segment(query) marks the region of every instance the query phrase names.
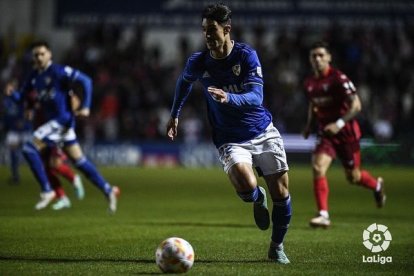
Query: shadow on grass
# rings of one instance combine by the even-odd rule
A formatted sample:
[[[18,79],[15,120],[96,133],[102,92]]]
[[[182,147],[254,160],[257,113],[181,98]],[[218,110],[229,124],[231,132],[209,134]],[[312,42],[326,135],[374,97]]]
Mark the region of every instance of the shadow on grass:
[[[165,221],[160,221],[162,222],[141,222],[136,224],[143,225],[153,226],[158,225],[162,225],[171,227],[172,226],[178,226],[199,227],[206,227],[225,228],[258,228],[253,224],[239,224],[233,223],[235,224],[229,223],[214,223],[208,222],[210,223],[196,222],[181,222],[173,221],[169,222]]]
[[[140,263],[141,264],[155,264],[155,259],[133,259],[135,260],[127,259],[103,258],[75,259],[77,258],[61,258],[33,257],[11,256],[0,256],[0,261],[19,261],[37,263],[43,263],[48,264],[55,263],[53,264],[66,263],[95,263],[110,262],[118,264],[121,263],[127,263],[131,265]],[[204,260],[196,260],[197,264],[221,264],[246,263],[252,263],[250,264],[259,263],[268,263],[268,260]],[[165,273],[160,272],[146,271],[137,271],[132,274],[141,275],[160,275]]]
[[[95,263],[103,262],[126,263],[135,264],[133,263],[151,264],[155,264],[155,259],[128,259],[106,258],[87,258],[83,259],[71,258],[59,258],[37,257],[10,256],[0,256],[0,261],[20,261],[33,262],[56,263],[80,263],[97,262]],[[264,259],[252,260],[214,260],[202,259],[197,261],[197,263],[211,264],[215,264],[215,263],[219,264],[243,263],[268,263],[269,261]]]

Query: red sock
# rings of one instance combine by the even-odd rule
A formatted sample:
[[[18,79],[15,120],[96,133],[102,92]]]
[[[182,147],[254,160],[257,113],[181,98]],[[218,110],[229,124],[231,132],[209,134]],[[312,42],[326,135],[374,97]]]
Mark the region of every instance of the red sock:
[[[47,175],[51,185],[56,194],[56,197],[59,198],[65,196],[65,192],[61,185],[61,183],[59,179],[53,171],[54,170],[47,169]]]
[[[74,180],[75,175],[73,171],[70,166],[65,163],[63,163],[58,166],[54,168],[55,171],[71,182],[75,181]]]
[[[361,176],[360,180],[358,184],[367,188],[375,191],[377,186],[377,179],[372,176],[368,171],[364,170],[361,171]]]
[[[313,185],[314,183],[314,193],[317,205],[319,211],[323,210],[328,211],[328,199],[329,191],[328,182],[326,177],[316,177],[318,178],[314,178]]]

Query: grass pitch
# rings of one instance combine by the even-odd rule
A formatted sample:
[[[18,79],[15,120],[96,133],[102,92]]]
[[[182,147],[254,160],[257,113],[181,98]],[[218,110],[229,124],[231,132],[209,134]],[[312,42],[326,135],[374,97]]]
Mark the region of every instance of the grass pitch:
[[[118,212],[113,216],[106,213],[107,203],[102,194],[83,178],[87,197],[81,201],[75,199],[72,188],[66,183],[65,188],[72,201],[72,208],[60,211],[51,210],[35,211],[33,207],[38,198],[39,187],[26,167],[21,168],[22,180],[20,185],[8,185],[7,180],[9,173],[6,167],[0,167],[0,275],[39,275],[50,274],[77,275],[162,274],[155,263],[155,249],[162,240],[171,236],[182,237],[191,243],[195,251],[196,259],[188,275],[320,275],[325,274],[368,275],[387,274],[402,275],[414,273],[414,216],[413,212],[414,172],[413,168],[383,167],[369,168],[374,175],[382,175],[385,179],[388,198],[385,208],[380,210],[376,209],[371,191],[347,184],[340,168],[334,166],[329,173],[332,228],[326,230],[309,228],[308,221],[315,213],[310,167],[291,164],[290,184],[293,206],[293,217],[285,243],[286,252],[292,263],[286,266],[275,264],[267,261],[267,252],[271,230],[261,231],[255,227],[251,205],[243,202],[238,198],[222,169],[154,169],[132,168],[100,168],[110,182],[120,186],[122,191]],[[388,225],[393,239],[388,250],[378,254],[392,257],[392,264],[363,263],[362,256],[376,256],[362,245],[362,231],[373,223]]]

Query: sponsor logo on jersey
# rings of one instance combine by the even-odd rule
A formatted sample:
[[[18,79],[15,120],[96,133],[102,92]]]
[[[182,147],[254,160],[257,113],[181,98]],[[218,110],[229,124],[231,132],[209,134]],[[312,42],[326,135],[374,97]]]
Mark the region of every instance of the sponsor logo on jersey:
[[[242,89],[237,86],[239,85],[235,84],[230,84],[232,85],[224,86],[223,86],[222,90],[226,92],[235,93],[242,92]]]

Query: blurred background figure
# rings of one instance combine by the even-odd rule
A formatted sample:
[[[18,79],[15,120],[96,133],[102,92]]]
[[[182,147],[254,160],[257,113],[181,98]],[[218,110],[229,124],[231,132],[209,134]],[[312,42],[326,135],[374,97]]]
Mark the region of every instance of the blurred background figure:
[[[2,99],[1,114],[3,121],[3,128],[5,135],[5,139],[4,143],[8,151],[9,157],[9,163],[11,175],[10,178],[10,183],[14,184],[18,184],[20,180],[19,166],[21,161],[21,150],[23,144],[31,139],[32,124],[28,117],[28,114],[25,114],[23,104],[15,102],[11,97],[4,95]]]

